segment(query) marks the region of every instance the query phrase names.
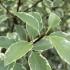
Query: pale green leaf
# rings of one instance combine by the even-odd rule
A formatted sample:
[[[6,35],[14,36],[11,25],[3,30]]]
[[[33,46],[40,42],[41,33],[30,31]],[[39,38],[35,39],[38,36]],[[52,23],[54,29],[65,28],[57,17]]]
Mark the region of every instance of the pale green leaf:
[[[29,59],[28,63],[29,61],[30,70],[51,70],[51,69],[48,62],[43,56],[36,52],[32,52],[32,53],[29,58]]]
[[[14,39],[10,39],[4,36],[0,36],[0,47],[7,48],[13,43],[16,42]]]
[[[60,56],[63,60],[70,64],[70,41],[69,41],[66,39],[62,37],[56,36],[50,36],[49,38],[52,43],[52,44],[55,48]]]
[[[4,61],[0,60],[0,70],[12,70],[13,69],[13,65],[14,63],[11,64],[7,66],[4,66]]]
[[[39,36],[39,33],[40,31],[41,33],[42,28],[43,30],[43,25],[42,18],[40,14],[41,13],[35,12],[29,12],[30,16],[31,14],[36,20],[37,18],[37,20],[39,24],[39,29],[38,27],[39,30],[39,32],[37,30],[34,29],[28,25],[26,25],[27,31],[31,39],[32,37],[34,39],[38,34]]]
[[[26,31],[23,26],[17,25],[15,27],[15,31],[16,31],[21,41],[22,40],[26,40]]]
[[[23,12],[12,12],[13,14],[19,18],[24,22],[26,22],[26,24],[30,26],[34,29],[39,32],[39,23],[37,19],[31,15],[27,13]]]
[[[22,65],[18,63],[16,63],[13,69],[14,70],[26,70],[24,66],[23,68]]]
[[[67,33],[61,31],[57,31],[52,33],[51,32],[50,36],[54,36],[54,35],[66,38],[67,34]]]
[[[28,51],[30,51],[32,47],[31,43],[24,41],[20,41],[18,42],[17,42],[11,45],[6,52],[5,55],[4,61],[5,65],[11,64],[11,63],[16,61],[18,59],[25,55]]]
[[[39,30],[40,32],[43,28],[43,23],[41,14],[38,12],[30,12],[30,14],[38,20],[39,26]]]
[[[36,46],[32,49],[39,51],[42,50],[45,51],[43,50],[47,50],[51,48],[52,48],[52,46],[49,40],[44,38],[42,39],[35,44],[33,45]]]
[[[4,66],[4,62],[0,60],[0,70],[26,70],[24,66],[24,68],[20,65],[22,64],[16,63],[15,64],[13,63],[7,66]]]
[[[59,24],[61,20],[60,17],[53,13],[50,13],[48,21],[48,25],[49,25],[48,29],[57,27]]]
[[[60,31],[56,31],[58,32],[54,32],[50,34],[50,36],[54,36],[54,35],[58,36],[63,37],[70,41],[70,33],[69,32],[67,33]]]
[[[27,32],[30,38],[33,39],[38,35],[40,34],[34,29],[28,25],[26,25]]]
[[[0,70],[7,70],[7,67],[4,67],[4,62],[0,60]]]

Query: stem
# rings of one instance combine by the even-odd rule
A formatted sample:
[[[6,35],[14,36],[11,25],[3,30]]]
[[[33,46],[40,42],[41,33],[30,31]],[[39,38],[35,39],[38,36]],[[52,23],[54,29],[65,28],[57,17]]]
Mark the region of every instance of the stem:
[[[8,9],[3,5],[1,1],[0,0],[0,5],[6,10]]]
[[[28,8],[25,10],[23,11],[26,12],[30,9],[34,7],[39,3],[43,1],[44,0],[40,0],[38,1],[33,5],[29,8]]]
[[[13,16],[13,23],[11,28],[11,32],[15,31],[14,30],[15,25],[13,24],[18,24],[17,17],[15,16]],[[21,0],[18,0],[17,7],[17,12],[18,12],[21,5]]]
[[[17,7],[17,12],[18,12],[21,5],[21,0],[18,0]]]
[[[48,30],[39,37],[33,41],[33,45],[34,44],[40,40],[45,36],[47,35],[50,29],[49,27]]]
[[[64,70],[68,70],[67,65],[67,63],[64,63]]]

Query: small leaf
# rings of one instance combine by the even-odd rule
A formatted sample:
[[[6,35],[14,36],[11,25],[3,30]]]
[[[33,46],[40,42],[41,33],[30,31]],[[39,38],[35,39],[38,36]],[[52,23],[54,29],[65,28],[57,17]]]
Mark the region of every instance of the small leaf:
[[[70,64],[70,41],[69,41],[66,39],[62,37],[56,36],[50,36],[49,38],[52,43],[52,44],[55,48],[60,56],[63,60]]]
[[[12,12],[12,13],[22,20],[23,22],[27,22],[25,23],[30,26],[34,29],[39,32],[39,23],[37,19],[31,15],[27,13],[23,12]]]
[[[31,14],[36,20],[37,18],[37,20],[39,24],[39,29],[38,27],[39,30],[39,32],[36,30],[31,27],[28,25],[26,25],[27,31],[29,35],[29,37],[33,39],[38,35],[39,35],[39,33],[40,31],[41,33],[42,28],[43,30],[43,25],[42,18],[40,14],[41,13],[35,12],[29,12],[30,16]]]
[[[26,70],[25,67],[23,69],[21,65],[22,64],[16,63],[15,64],[13,63],[7,66],[4,66],[4,62],[0,60],[0,70]]]
[[[66,38],[67,34],[67,33],[61,31],[57,31],[52,33],[51,32],[50,36],[54,36],[54,35]]]
[[[4,66],[4,61],[1,61],[0,59],[0,70],[12,70],[13,68],[13,63],[7,66]]]
[[[45,51],[43,50],[47,50],[51,48],[52,48],[52,46],[49,40],[44,38],[42,39],[35,44],[33,45],[36,46],[32,49],[39,51],[42,50]]]
[[[43,56],[36,52],[32,52],[32,53],[29,58],[29,62],[28,60],[30,66],[30,70],[51,70],[51,69],[48,62]]]
[[[8,17],[5,15],[1,15],[0,18],[0,24],[6,20],[7,20]]]
[[[28,25],[26,25],[27,32],[30,38],[33,39],[38,35],[40,34],[34,29]]]
[[[14,70],[27,70],[24,68],[22,68],[22,65],[18,63],[16,63],[13,69]]]
[[[7,67],[4,67],[4,62],[0,60],[0,70],[7,70]]]
[[[14,39],[10,39],[4,36],[0,36],[0,47],[7,48],[13,43],[16,42]]]
[[[58,36],[63,37],[70,41],[70,33],[66,33],[61,31],[56,31],[58,32],[54,32],[50,34],[50,36],[54,36],[54,35]]]
[[[17,25],[15,25],[15,30],[17,33],[21,41],[22,40],[26,40],[26,31],[23,26]]]
[[[30,14],[38,20],[39,26],[39,30],[40,32],[43,28],[43,23],[41,14],[38,12],[32,12],[28,13]]]
[[[49,25],[48,29],[57,27],[59,24],[61,20],[60,17],[53,13],[50,13],[48,21],[48,25]]]
[[[16,61],[18,59],[25,55],[28,51],[30,51],[32,47],[31,43],[24,41],[20,41],[18,42],[17,42],[11,45],[8,49],[5,54],[4,63],[6,65],[11,64],[11,63]]]

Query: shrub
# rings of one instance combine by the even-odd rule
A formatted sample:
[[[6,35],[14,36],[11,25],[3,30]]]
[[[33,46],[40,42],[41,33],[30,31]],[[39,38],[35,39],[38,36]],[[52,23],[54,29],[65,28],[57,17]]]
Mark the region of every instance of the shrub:
[[[70,29],[69,26],[70,26],[69,22],[70,24],[70,1],[68,0],[0,0],[0,50],[1,48],[0,55],[0,70],[70,70],[70,65],[69,67],[70,61],[70,32],[69,34]]]

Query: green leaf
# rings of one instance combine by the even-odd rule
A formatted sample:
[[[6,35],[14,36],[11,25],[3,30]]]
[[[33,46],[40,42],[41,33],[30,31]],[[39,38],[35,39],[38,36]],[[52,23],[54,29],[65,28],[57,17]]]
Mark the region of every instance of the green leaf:
[[[23,26],[17,25],[15,27],[15,31],[16,31],[21,41],[22,40],[26,40],[26,31]]]
[[[11,63],[16,61],[18,59],[25,55],[26,53],[32,49],[32,47],[31,43],[24,41],[20,41],[18,42],[17,42],[11,45],[8,49],[5,54],[4,61],[5,65],[11,64]]]
[[[12,70],[13,69],[13,65],[14,63],[11,64],[7,66],[4,66],[4,61],[0,60],[0,70]]]
[[[34,29],[28,25],[26,25],[27,31],[30,37],[30,38],[34,39],[38,34],[39,36],[39,32],[42,32],[40,31],[43,29],[43,25],[42,18],[40,14],[41,13],[35,12],[29,12],[30,16],[31,14],[36,20],[37,18],[37,20],[39,24],[39,29],[38,27],[39,31],[38,33],[38,31]]]
[[[0,60],[0,70],[26,70],[25,67],[22,67],[21,64],[17,63],[13,64],[15,63],[13,63],[7,66],[4,66],[4,62]]]
[[[67,33],[60,31],[56,31],[58,32],[54,32],[50,34],[50,36],[54,36],[54,35],[66,38],[67,34]]]
[[[30,14],[38,20],[39,26],[39,30],[40,32],[43,28],[43,23],[41,14],[38,12],[32,12],[28,13]]]
[[[50,36],[49,38],[52,43],[52,44],[55,48],[60,56],[63,60],[70,64],[70,41],[69,41],[66,39],[62,37],[56,36]]]
[[[49,25],[48,29],[57,27],[59,24],[61,20],[60,17],[53,13],[50,13],[48,21],[48,25]]]
[[[13,43],[16,42],[14,39],[10,39],[4,36],[0,36],[0,47],[7,48]]]
[[[4,62],[0,60],[0,70],[7,70],[7,67],[4,67]]]
[[[58,32],[54,32],[50,34],[50,36],[54,36],[54,35],[58,36],[63,37],[70,41],[70,33],[66,33],[61,31],[56,31]]]
[[[5,15],[1,15],[0,18],[0,24],[6,20],[7,20],[8,17]]]
[[[39,23],[37,19],[31,15],[27,13],[23,12],[12,12],[12,13],[22,20],[23,22],[27,22],[25,23],[30,26],[34,29],[39,32]]]
[[[14,70],[25,70],[27,69],[23,68],[21,64],[17,63],[16,63],[13,69]]]
[[[34,45],[35,47],[33,49],[38,51],[43,50],[41,51],[47,50],[51,48],[52,48],[52,46],[49,40],[44,38],[42,39],[35,44]]]
[[[26,29],[28,34],[30,38],[31,39],[33,39],[38,35],[40,34],[34,29],[28,25],[26,25]]]
[[[28,63],[29,61],[30,70],[51,70],[51,69],[48,62],[43,56],[36,52],[32,52],[32,53],[29,58],[29,59]]]

